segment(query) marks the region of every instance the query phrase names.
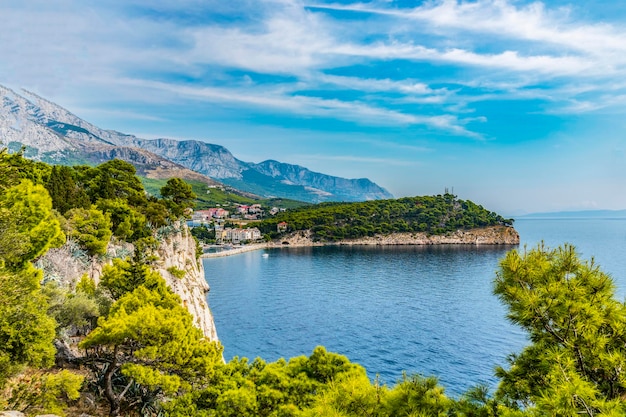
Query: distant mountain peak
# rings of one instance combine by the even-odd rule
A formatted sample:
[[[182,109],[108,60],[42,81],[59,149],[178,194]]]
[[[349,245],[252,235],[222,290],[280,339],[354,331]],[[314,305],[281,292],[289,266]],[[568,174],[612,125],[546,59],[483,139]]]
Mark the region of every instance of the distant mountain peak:
[[[307,168],[270,159],[257,164],[245,162],[235,158],[229,150],[222,146],[194,140],[179,141],[165,138],[149,140],[110,130],[104,130],[84,120],[62,107],[32,92],[25,90],[20,94],[0,84],[0,147],[17,148],[27,146],[27,156],[48,162],[64,164],[87,163],[95,164],[107,159],[118,157],[136,165],[139,172],[152,172],[159,167],[162,176],[164,169],[193,177],[190,173],[184,174],[184,168],[247,192],[266,197],[281,197],[310,202],[333,201],[355,201],[394,198],[389,192],[366,178],[348,179],[315,172]]]

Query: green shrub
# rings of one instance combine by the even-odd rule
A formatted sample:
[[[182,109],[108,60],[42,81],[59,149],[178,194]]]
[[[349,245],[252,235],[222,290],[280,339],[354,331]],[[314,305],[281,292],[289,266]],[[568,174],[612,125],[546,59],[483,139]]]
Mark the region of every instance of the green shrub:
[[[170,266],[172,267],[167,268],[167,270],[170,274],[179,279],[182,279],[186,275],[186,271],[180,269],[175,266]]]

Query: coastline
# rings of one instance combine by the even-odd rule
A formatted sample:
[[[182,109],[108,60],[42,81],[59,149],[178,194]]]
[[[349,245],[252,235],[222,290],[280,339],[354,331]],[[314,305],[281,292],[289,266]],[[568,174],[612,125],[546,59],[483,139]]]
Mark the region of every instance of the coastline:
[[[379,246],[426,245],[519,245],[519,235],[514,228],[502,226],[492,226],[478,229],[462,230],[444,235],[428,235],[424,233],[394,233],[387,235],[379,235],[357,239],[328,242],[313,241],[310,231],[299,231],[283,237],[276,241],[252,244],[214,253],[204,253],[201,258],[215,258],[234,255],[266,248],[310,247],[321,246],[346,246],[350,245]]]
[[[232,249],[220,251],[221,252],[207,253],[203,253],[200,258],[216,258],[235,255],[256,250],[263,249],[268,247],[268,243],[258,243],[256,244],[251,244],[243,246],[236,247]]]

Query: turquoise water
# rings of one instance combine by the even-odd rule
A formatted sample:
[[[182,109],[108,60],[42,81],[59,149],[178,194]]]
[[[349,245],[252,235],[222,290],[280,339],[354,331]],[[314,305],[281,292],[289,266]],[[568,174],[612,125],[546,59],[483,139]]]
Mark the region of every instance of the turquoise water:
[[[492,293],[492,284],[499,260],[511,247],[349,247],[297,248],[256,251],[228,257],[204,260],[207,279],[211,287],[209,299],[226,359],[236,356],[252,358],[261,357],[268,361],[310,353],[317,344],[347,356],[350,360],[365,366],[372,378],[378,375],[382,382],[393,385],[404,372],[437,376],[449,394],[457,395],[478,383],[485,383],[494,388],[497,381],[493,375],[494,366],[506,364],[505,358],[525,346],[525,335],[506,321],[504,308]],[[584,258],[594,256],[597,262],[617,280],[620,299],[626,291],[626,220],[520,220],[515,223],[523,244],[533,246],[542,240],[551,247],[566,242],[576,245]]]

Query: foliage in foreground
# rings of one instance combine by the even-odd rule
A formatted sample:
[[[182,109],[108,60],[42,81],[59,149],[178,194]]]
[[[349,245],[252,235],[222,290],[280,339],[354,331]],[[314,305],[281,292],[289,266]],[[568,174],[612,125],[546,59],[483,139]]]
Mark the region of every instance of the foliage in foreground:
[[[510,369],[498,369],[497,375],[502,379],[497,394],[509,406],[519,409],[536,410],[545,415],[626,415],[626,405],[623,400],[626,394],[626,304],[615,299],[615,286],[611,278],[599,269],[593,260],[586,262],[580,260],[573,246],[565,245],[553,250],[542,246],[522,254],[513,250],[502,260],[495,284],[495,292],[509,308],[508,318],[527,332],[532,343],[519,353],[510,357]]]
[[[221,348],[215,343],[210,342],[204,338],[201,331],[193,325],[193,317],[182,305],[179,297],[173,293],[161,276],[150,268],[143,257],[143,248],[139,247],[132,260],[115,262],[104,269],[101,285],[111,292],[114,302],[107,315],[98,319],[98,326],[80,343],[80,347],[86,350],[86,359],[95,375],[99,376],[99,385],[110,405],[111,416],[132,408],[132,403],[145,403],[147,398],[158,400],[164,395],[180,394],[200,385],[213,373],[215,366],[221,359]],[[125,386],[134,386],[136,393],[132,395]]]
[[[153,240],[142,235],[141,216],[155,216],[127,166],[116,162],[86,176],[104,188],[72,188],[78,205],[100,195],[89,207],[66,205],[67,221],[55,214],[54,203],[43,185],[51,178],[50,167],[0,153],[0,389],[0,407],[18,408],[28,413],[63,412],[81,393],[90,392],[100,402],[108,402],[111,415],[308,417],[317,416],[474,416],[478,417],[567,416],[626,416],[626,304],[615,299],[614,281],[592,261],[583,261],[569,244],[552,250],[542,245],[530,250],[510,251],[499,265],[494,292],[508,308],[508,318],[529,333],[529,346],[510,357],[508,367],[496,370],[501,382],[492,396],[486,387],[476,387],[457,399],[447,396],[434,377],[406,376],[391,388],[371,381],[362,367],[319,346],[309,355],[270,363],[237,359],[223,364],[220,345],[208,342],[193,325],[192,317],[151,266],[150,246]],[[100,287],[85,277],[72,290],[41,286],[42,273],[31,262],[64,240],[61,224],[69,221],[68,233],[79,232],[88,239],[100,228],[90,229],[90,216],[76,220],[73,216],[97,209],[113,225],[107,230],[134,239],[136,250],[132,258],[116,261],[104,269]],[[81,345],[85,352],[80,361],[91,372],[86,376],[51,368],[54,355],[53,339],[72,326],[87,333]],[[173,180],[168,203],[151,202],[166,209],[171,203],[183,207],[191,196],[187,187]],[[378,217],[377,211],[353,213],[336,204],[334,214]],[[479,222],[502,219],[469,206]],[[463,204],[446,194],[453,208]],[[80,168],[73,175],[79,177],[91,168]],[[392,219],[393,203],[389,203],[387,218]],[[436,211],[438,197],[429,207]],[[416,218],[425,213],[417,210]]]
[[[22,152],[10,154],[4,149],[0,149],[0,188],[7,189],[18,185],[22,180],[27,180],[36,187],[37,192],[45,191],[51,201],[51,207],[62,222],[64,232],[91,255],[103,255],[111,236],[123,241],[133,242],[151,235],[153,228],[166,225],[169,221],[176,220],[185,214],[188,209],[192,207],[195,196],[189,185],[179,178],[173,178],[166,181],[161,190],[162,198],[148,196],[136,173],[134,166],[127,162],[115,159],[96,166],[54,166],[25,159]],[[32,234],[37,236],[39,230],[32,228]],[[22,208],[18,207],[12,210],[20,213]],[[27,215],[37,215],[26,210]],[[8,191],[5,198],[12,198]]]

